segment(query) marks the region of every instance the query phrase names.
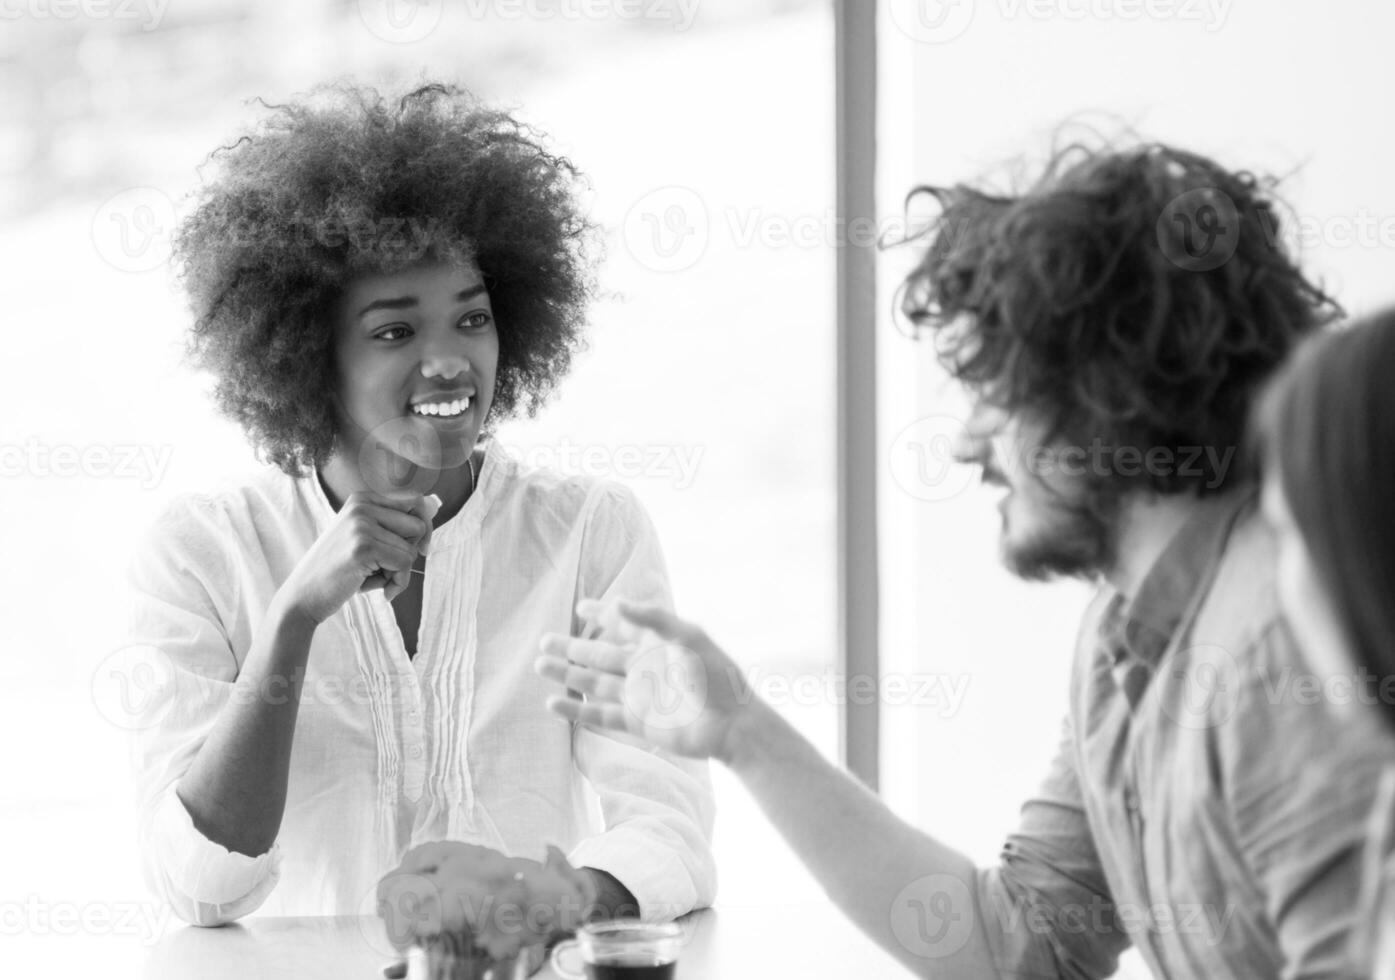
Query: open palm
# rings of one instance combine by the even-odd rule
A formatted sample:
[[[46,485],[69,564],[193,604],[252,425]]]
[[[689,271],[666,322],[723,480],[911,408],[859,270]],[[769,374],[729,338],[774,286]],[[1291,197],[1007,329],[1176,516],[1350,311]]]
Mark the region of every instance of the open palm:
[[[549,634],[543,638],[543,656],[535,663],[538,673],[584,696],[585,700],[560,695],[549,699],[549,707],[563,717],[595,728],[630,733],[675,754],[697,758],[728,758],[734,722],[752,701],[752,692],[740,670],[700,629],[660,607],[635,605],[622,601],[607,603],[584,601],[577,606],[579,615],[602,626],[606,639],[592,640]]]

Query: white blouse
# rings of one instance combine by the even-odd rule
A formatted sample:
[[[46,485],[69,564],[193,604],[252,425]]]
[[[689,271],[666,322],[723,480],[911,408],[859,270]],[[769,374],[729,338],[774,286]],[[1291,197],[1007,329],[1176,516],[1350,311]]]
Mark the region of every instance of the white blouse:
[[[473,494],[458,514],[435,530],[427,558],[418,653],[409,659],[391,607],[380,590],[356,595],[313,634],[294,737],[286,807],[278,838],[268,852],[255,858],[229,851],[200,834],[175,791],[227,700],[274,593],[335,515],[315,475],[294,479],[270,468],[248,485],[227,492],[179,497],[152,527],[130,566],[131,610],[127,642],[157,659],[170,693],[147,706],[130,742],[139,813],[139,846],[147,884],[187,922],[210,926],[248,915],[374,914],[376,884],[413,846],[440,838],[487,845],[510,855],[541,859],[547,842],[563,848],[572,864],[608,871],[631,891],[646,919],[668,918],[712,903],[716,872],[710,848],[714,808],[707,765],[569,724],[545,710],[553,686],[531,670],[543,631],[581,635],[574,605],[581,597],[625,596],[670,604],[666,567],[652,524],[630,491],[616,484],[521,467],[490,440]]]

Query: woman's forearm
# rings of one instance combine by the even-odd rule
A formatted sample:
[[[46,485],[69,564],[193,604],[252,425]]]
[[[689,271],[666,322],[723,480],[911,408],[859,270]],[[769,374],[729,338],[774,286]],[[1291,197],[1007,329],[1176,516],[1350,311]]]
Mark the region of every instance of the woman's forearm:
[[[976,870],[971,860],[900,819],[876,796],[846,772],[828,761],[771,708],[757,700],[726,764],[736,773],[766,814],[839,908],[877,943],[921,976],[944,978],[997,976],[983,931],[975,926],[974,888]],[[932,943],[941,925],[968,924],[943,937],[947,942]]]
[[[276,839],[284,811],[292,746],[306,662],[316,625],[313,619],[288,606],[278,596],[265,617],[232,692],[210,734],[176,790],[200,833],[231,851],[253,856],[265,853]]]

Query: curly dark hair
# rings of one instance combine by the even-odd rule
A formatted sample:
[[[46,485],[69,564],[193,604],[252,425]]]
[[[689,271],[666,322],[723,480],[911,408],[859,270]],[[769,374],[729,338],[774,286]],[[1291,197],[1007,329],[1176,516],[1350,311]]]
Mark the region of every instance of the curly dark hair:
[[[332,312],[343,289],[356,275],[396,272],[417,262],[474,260],[484,279],[499,328],[499,365],[490,419],[535,413],[571,364],[594,290],[594,227],[579,210],[576,194],[581,177],[570,161],[545,149],[536,131],[451,84],[426,84],[390,101],[371,88],[338,81],[286,105],[261,104],[272,113],[249,134],[209,156],[221,167],[217,179],[204,186],[174,239],[175,261],[195,315],[187,352],[193,362],[216,376],[215,399],[221,411],[241,425],[258,453],[292,476],[327,461],[335,443]]]
[[[1141,453],[1158,447],[1184,459],[1191,449],[1213,449],[1187,467],[1145,468],[1114,466],[1091,482],[1097,495],[1117,501],[1127,490],[1212,493],[1254,475],[1229,463],[1240,455],[1249,407],[1258,387],[1304,335],[1341,314],[1335,302],[1302,274],[1283,246],[1273,180],[1227,170],[1207,158],[1158,143],[1105,151],[1074,144],[1054,153],[1042,177],[1021,195],[996,195],[967,186],[914,188],[906,205],[929,193],[940,206],[927,249],[904,285],[901,310],[913,325],[931,329],[940,361],[954,377],[1009,413],[1025,413],[1044,424],[1049,440]]]

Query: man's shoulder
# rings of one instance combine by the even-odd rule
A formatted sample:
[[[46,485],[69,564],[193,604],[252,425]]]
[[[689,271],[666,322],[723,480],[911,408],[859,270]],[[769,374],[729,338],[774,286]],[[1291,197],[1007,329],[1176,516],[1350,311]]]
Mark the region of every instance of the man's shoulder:
[[[1277,548],[1271,529],[1256,508],[1250,507],[1239,515],[1231,530],[1210,582],[1191,622],[1182,624],[1187,634],[1179,639],[1192,646],[1204,645],[1222,648],[1245,660],[1288,659],[1292,653],[1292,643],[1282,616],[1276,588]]]

